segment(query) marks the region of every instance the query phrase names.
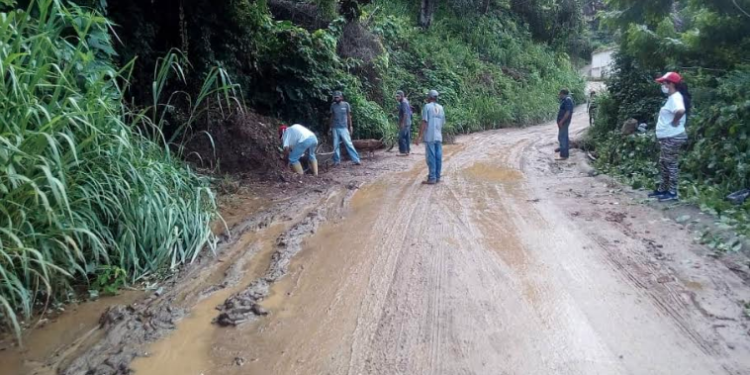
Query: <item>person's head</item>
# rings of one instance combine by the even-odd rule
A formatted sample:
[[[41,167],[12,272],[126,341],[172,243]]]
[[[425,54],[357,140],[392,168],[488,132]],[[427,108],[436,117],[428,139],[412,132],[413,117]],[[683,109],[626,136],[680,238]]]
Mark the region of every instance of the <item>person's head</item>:
[[[288,127],[284,124],[281,124],[278,129],[278,133],[279,139],[282,139],[285,131],[286,131]]]
[[[396,100],[400,102],[405,98],[405,95],[403,91],[402,90],[398,90],[396,93]]]
[[[434,102],[438,100],[439,94],[436,90],[431,90],[428,92],[427,101],[430,102]]]
[[[592,97],[596,96],[596,91],[592,90],[590,93],[591,98]]]
[[[564,88],[560,90],[558,96],[559,100],[563,100],[564,99],[568,96],[570,95],[570,91],[568,89]]]
[[[677,86],[683,83],[682,77],[678,73],[674,72],[669,72],[661,77],[655,80],[662,85],[662,92],[666,94],[671,95],[678,91],[678,87]]]
[[[340,103],[343,99],[343,95],[341,91],[335,91],[333,95],[333,100],[338,103],[339,101]]]

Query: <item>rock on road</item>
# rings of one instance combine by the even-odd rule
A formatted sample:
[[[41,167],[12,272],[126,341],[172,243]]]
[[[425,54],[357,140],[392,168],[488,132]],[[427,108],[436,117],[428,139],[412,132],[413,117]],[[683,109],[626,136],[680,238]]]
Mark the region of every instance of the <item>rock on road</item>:
[[[272,295],[262,303],[272,314],[253,323],[213,333],[208,374],[447,374],[750,374],[750,342],[741,301],[750,301],[750,289],[742,280],[692,241],[692,235],[658,211],[636,202],[633,193],[621,192],[606,178],[589,177],[580,151],[568,162],[553,162],[557,127],[550,123],[540,127],[501,130],[472,135],[445,149],[443,183],[432,187],[419,184],[427,173],[420,153],[409,171],[388,175],[362,187],[353,197],[348,214],[333,219],[305,241],[304,250],[292,263],[289,274],[272,288]],[[587,126],[586,113],[574,116],[573,134]]]

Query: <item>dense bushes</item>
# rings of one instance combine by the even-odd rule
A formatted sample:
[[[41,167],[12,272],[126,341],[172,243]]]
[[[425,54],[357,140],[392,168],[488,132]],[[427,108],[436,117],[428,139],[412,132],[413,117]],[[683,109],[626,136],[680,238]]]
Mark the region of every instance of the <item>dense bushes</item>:
[[[648,123],[652,130],[664,98],[653,78],[668,70],[679,70],[691,88],[694,108],[687,125],[690,141],[681,160],[682,175],[680,192],[684,197],[700,203],[704,209],[721,214],[725,221],[736,225],[741,233],[750,234],[750,202],[740,207],[733,207],[724,198],[731,192],[750,187],[750,125],[750,95],[747,88],[750,81],[750,66],[746,65],[750,58],[750,21],[736,8],[749,5],[747,1],[722,5],[714,1],[696,1],[674,6],[661,1],[649,4],[627,0],[617,0],[609,4],[629,11],[615,13],[618,17],[608,21],[621,30],[620,54],[616,62],[616,71],[609,83],[609,96],[600,98],[599,117],[589,135],[596,145],[602,167],[626,177],[635,186],[653,187],[658,174],[656,167],[658,149],[653,132],[623,138],[616,129],[629,116]]]
[[[411,94],[412,103],[419,105],[428,87],[441,91],[450,116],[449,131],[464,132],[503,126],[530,124],[550,117],[556,109],[556,91],[565,86],[572,88],[578,99],[582,98],[583,85],[566,56],[544,45],[532,42],[531,33],[517,26],[505,8],[484,12],[472,12],[456,18],[453,2],[439,10],[431,29],[425,30],[417,27],[418,4],[404,1],[344,2],[341,11],[349,15],[351,23],[344,17],[337,18],[325,28],[310,31],[291,22],[275,20],[266,4],[273,4],[272,10],[297,4],[293,1],[223,1],[218,3],[201,0],[185,1],[167,0],[156,3],[146,0],[110,4],[108,12],[122,28],[116,28],[124,42],[123,59],[142,55],[144,66],[169,47],[187,48],[195,67],[191,73],[194,80],[200,79],[203,70],[213,62],[220,62],[242,86],[247,103],[260,113],[307,125],[320,132],[326,130],[331,91],[342,89],[354,108],[355,138],[378,138],[395,135],[393,91],[402,88]],[[341,43],[357,47],[355,53]],[[135,72],[137,78],[144,75],[141,68]],[[315,3],[330,6],[330,0]],[[489,4],[482,2],[477,9]]]
[[[83,284],[88,277],[119,278],[126,273],[131,281],[168,267],[193,260],[206,245],[213,246],[214,238],[208,226],[215,213],[214,198],[204,179],[187,169],[165,149],[157,123],[151,121],[151,111],[132,112],[122,104],[123,91],[117,84],[125,79],[108,60],[112,53],[107,21],[98,14],[53,0],[37,0],[29,11],[0,12],[0,210],[0,320],[19,330],[18,312],[28,317],[35,308],[59,297],[65,299],[74,280]]]

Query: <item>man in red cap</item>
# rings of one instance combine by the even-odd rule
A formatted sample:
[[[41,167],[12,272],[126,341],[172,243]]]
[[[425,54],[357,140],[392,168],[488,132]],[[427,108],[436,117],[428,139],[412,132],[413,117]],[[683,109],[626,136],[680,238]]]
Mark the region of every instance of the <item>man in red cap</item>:
[[[660,145],[660,156],[659,163],[661,178],[661,182],[655,191],[648,195],[652,198],[656,198],[660,201],[671,201],[678,200],[679,155],[682,148],[688,139],[685,126],[687,117],[690,111],[690,96],[687,86],[680,75],[675,72],[669,72],[656,80],[661,86],[662,92],[669,97],[660,111],[656,129],[656,136]]]
[[[299,160],[307,151],[308,158],[313,175],[318,176],[318,165],[315,153],[318,143],[317,138],[313,132],[301,125],[296,124],[290,127],[283,125],[279,126],[279,137],[282,141],[284,150],[284,160],[287,160],[292,169],[300,175],[304,174],[303,168]]]

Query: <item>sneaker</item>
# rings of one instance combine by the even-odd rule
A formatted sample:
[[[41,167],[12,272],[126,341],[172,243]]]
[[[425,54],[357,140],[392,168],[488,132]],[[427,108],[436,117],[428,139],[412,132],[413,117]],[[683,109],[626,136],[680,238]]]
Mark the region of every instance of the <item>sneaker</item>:
[[[668,193],[669,192],[663,191],[659,191],[658,189],[653,191],[648,194],[648,198],[659,198],[664,195]]]
[[[568,157],[558,157],[554,159],[557,161],[567,161],[568,159]]]
[[[435,180],[426,180],[421,182],[423,183],[421,184],[428,185],[434,185],[438,182]]]
[[[560,148],[555,148],[554,152],[557,153],[561,152],[560,151]]]
[[[669,192],[665,193],[665,194],[658,197],[658,201],[661,202],[678,201],[679,199],[677,194]]]

